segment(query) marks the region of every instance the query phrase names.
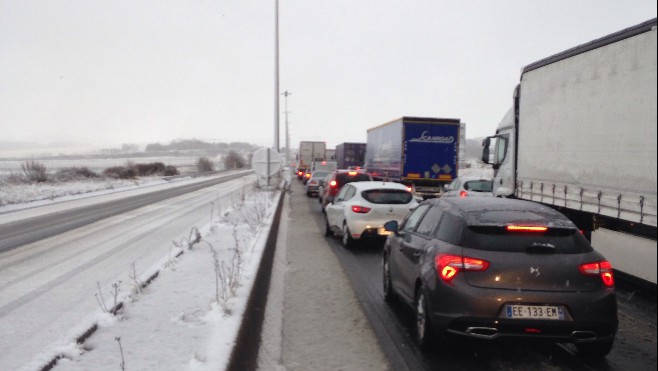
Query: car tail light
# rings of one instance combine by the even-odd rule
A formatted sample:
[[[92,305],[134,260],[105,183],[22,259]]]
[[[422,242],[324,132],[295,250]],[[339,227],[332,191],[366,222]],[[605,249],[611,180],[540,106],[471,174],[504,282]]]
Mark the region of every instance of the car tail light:
[[[302,171],[298,171],[297,173],[299,176],[303,175],[303,172]]]
[[[544,226],[540,226],[518,225],[508,225],[505,229],[509,232],[545,232],[549,229],[548,228]]]
[[[413,192],[413,187],[411,186],[407,186],[406,188],[408,192]]]
[[[462,198],[466,198],[468,196],[468,192],[463,190],[461,191],[460,192],[460,197]]]
[[[464,257],[459,255],[439,254],[435,258],[435,267],[439,275],[445,282],[449,282],[461,271],[483,271],[489,268],[490,263],[485,260],[468,257]]]
[[[349,171],[348,174],[350,176],[356,176],[357,174],[357,172],[355,171]]]
[[[310,175],[312,174],[309,173],[305,174],[306,179],[307,178],[310,178],[312,176]]]
[[[333,181],[330,181],[330,187],[332,188],[336,188],[337,186],[337,182],[335,180],[331,180]]]
[[[363,206],[353,205],[351,208],[353,212],[358,213],[367,213],[371,211],[371,208],[365,207]]]
[[[579,267],[581,274],[588,276],[595,276],[600,275],[603,282],[606,287],[614,287],[614,278],[612,265],[607,261],[603,260],[603,261],[581,264]]]

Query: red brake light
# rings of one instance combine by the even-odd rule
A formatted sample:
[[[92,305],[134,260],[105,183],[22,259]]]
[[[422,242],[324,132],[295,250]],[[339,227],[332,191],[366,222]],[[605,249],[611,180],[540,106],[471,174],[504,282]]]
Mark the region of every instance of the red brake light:
[[[459,255],[439,254],[435,258],[435,267],[438,274],[444,281],[449,282],[461,271],[482,271],[487,270],[490,264],[488,261],[469,257],[464,257]]]
[[[337,186],[337,182],[335,180],[331,180],[333,181],[330,181],[330,187],[335,188]]]
[[[310,173],[306,173],[305,176],[306,178],[310,178],[311,176],[311,174]]]
[[[413,188],[412,186],[408,186],[406,187],[408,192],[413,192]]]
[[[545,232],[549,229],[548,228],[544,226],[535,226],[513,225],[509,225],[505,228],[510,232]]]
[[[353,205],[351,209],[352,209],[353,212],[358,213],[367,213],[372,210],[371,209],[371,208],[355,205]]]
[[[297,174],[301,176],[303,173],[302,171],[298,171]]]
[[[593,276],[600,275],[603,282],[606,287],[614,287],[614,278],[612,265],[608,261],[604,261],[589,263],[581,264],[579,267],[580,273],[584,275]]]
[[[466,198],[468,196],[468,192],[463,190],[461,191],[460,192],[460,197],[462,198]]]

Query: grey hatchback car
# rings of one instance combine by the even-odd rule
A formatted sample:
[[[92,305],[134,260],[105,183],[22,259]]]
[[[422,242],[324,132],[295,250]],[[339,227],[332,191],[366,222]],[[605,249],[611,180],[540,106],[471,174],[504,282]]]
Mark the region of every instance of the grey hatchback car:
[[[573,343],[582,355],[602,357],[610,353],[618,327],[617,307],[612,266],[602,255],[594,250],[588,241],[570,220],[551,208],[534,202],[497,198],[457,198],[427,200],[410,213],[400,225],[395,221],[386,223],[385,228],[391,232],[383,249],[383,285],[385,301],[400,299],[415,310],[417,339],[421,349],[426,349],[447,335],[460,335],[481,339],[509,338],[546,340]]]

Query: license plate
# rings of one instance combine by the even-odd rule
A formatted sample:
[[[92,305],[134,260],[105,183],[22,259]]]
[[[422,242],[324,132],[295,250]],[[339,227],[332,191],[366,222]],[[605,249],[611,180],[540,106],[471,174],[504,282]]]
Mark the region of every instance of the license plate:
[[[564,308],[560,306],[544,306],[522,305],[507,305],[506,308],[507,318],[518,319],[531,319],[554,320],[564,320],[565,318]]]
[[[386,228],[380,227],[378,229],[378,234],[384,236],[386,236],[390,234],[390,232],[386,230],[384,229]]]

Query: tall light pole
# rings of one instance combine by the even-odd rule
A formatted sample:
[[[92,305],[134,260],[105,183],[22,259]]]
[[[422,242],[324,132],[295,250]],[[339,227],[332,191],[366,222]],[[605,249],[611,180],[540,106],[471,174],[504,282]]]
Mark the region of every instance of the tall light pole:
[[[291,95],[292,93],[286,91],[280,95],[284,95],[284,104],[285,126],[285,137],[286,155],[285,160],[286,158],[286,165],[290,165],[290,144],[289,129],[288,112],[287,97]]]
[[[275,137],[274,146],[276,151],[278,152],[280,148],[279,143],[279,118],[280,114],[279,95],[279,15],[278,17],[279,9],[279,1],[275,0],[275,124],[274,122],[275,128]]]

